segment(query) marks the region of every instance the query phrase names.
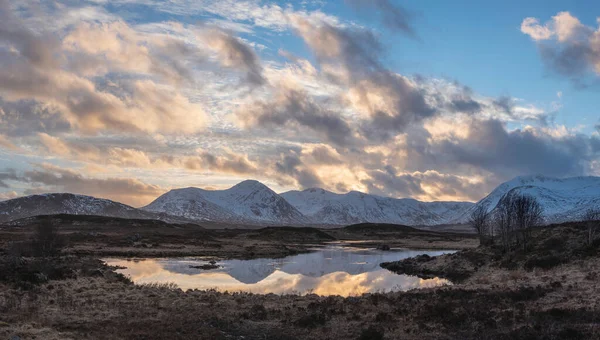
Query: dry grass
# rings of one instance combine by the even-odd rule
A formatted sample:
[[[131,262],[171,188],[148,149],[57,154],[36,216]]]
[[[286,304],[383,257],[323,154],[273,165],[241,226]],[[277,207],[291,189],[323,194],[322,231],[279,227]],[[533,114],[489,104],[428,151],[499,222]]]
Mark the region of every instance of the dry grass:
[[[573,335],[589,338],[599,338],[597,326],[600,315],[600,299],[594,291],[598,288],[596,281],[584,279],[584,270],[597,270],[598,262],[556,268],[548,275],[557,276],[565,284],[559,285],[537,273],[521,271],[518,280],[510,279],[510,270],[490,277],[490,282],[477,287],[474,283],[400,293],[372,294],[350,298],[288,295],[284,296],[192,290],[185,292],[171,284],[134,285],[93,260],[80,265],[77,277],[37,284],[26,290],[0,282],[0,339],[18,335],[22,338],[55,339],[259,339],[378,339],[382,334],[384,339],[433,339],[530,338],[571,339]],[[98,269],[103,275],[92,275]],[[505,282],[497,279],[504,274]],[[537,281],[527,281],[535,277]]]
[[[486,250],[465,252],[416,263],[426,264],[433,274],[435,270],[452,274],[469,273],[459,285],[419,290],[402,293],[369,294],[358,297],[322,297],[314,295],[257,295],[246,293],[221,293],[214,291],[183,291],[172,284],[135,285],[94,258],[69,256],[55,259],[46,263],[48,272],[44,280],[22,284],[22,278],[35,277],[21,273],[37,273],[35,262],[25,259],[9,272],[5,271],[15,258],[0,257],[0,291],[0,339],[17,335],[24,339],[316,339],[591,339],[600,339],[600,283],[600,257],[590,249],[580,252],[577,243],[577,234],[568,228],[569,242],[562,245],[547,239],[563,235],[561,230],[543,231],[533,254],[538,257],[559,252],[567,257],[561,264],[547,268],[524,269],[530,255],[510,258],[517,265],[505,267],[506,258],[498,257]]]

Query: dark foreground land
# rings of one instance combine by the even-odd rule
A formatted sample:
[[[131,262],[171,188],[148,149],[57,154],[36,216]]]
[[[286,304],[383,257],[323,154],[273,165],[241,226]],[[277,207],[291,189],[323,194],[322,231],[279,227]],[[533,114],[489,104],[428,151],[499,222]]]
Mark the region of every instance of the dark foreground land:
[[[183,291],[171,285],[135,285],[103,264],[92,251],[78,253],[85,242],[70,248],[53,257],[32,257],[27,254],[15,254],[15,244],[22,241],[24,230],[13,234],[3,227],[0,263],[0,338],[41,339],[491,339],[600,339],[600,241],[587,246],[585,226],[577,224],[568,224],[536,230],[531,250],[526,253],[518,251],[507,254],[492,246],[469,249],[437,258],[422,257],[383,265],[392,270],[426,277],[443,276],[455,279],[456,285],[400,293],[370,294],[358,297],[340,297],[256,295],[244,293],[230,294],[211,291]],[[286,242],[285,236],[305,240],[301,244],[319,243],[313,238],[340,239],[342,234],[370,233],[344,230],[331,233],[311,230],[297,231],[280,228],[272,228],[255,235],[234,231],[205,241],[226,244],[226,240],[239,238],[251,243],[280,245]],[[411,239],[421,237],[428,243],[441,235],[406,235]],[[369,235],[369,241],[383,241],[382,235]],[[398,233],[393,228],[383,225],[384,233]],[[137,242],[151,242],[144,233]],[[69,226],[63,231],[69,240]]]
[[[0,225],[0,248],[9,249],[11,244],[29,240],[38,225],[49,224],[57,226],[66,244],[62,254],[102,256],[143,257],[210,256],[221,258],[249,259],[259,257],[280,257],[307,252],[316,245],[337,241],[356,242],[354,246],[373,247],[383,244],[393,247],[432,249],[460,249],[476,247],[477,242],[475,235],[431,232],[400,225],[372,224],[360,224],[337,229],[326,229],[287,227],[269,227],[257,229],[235,228],[223,229],[208,229],[195,224],[171,224],[161,221],[124,219],[93,216],[56,215],[52,216],[41,216],[16,221],[6,225]]]

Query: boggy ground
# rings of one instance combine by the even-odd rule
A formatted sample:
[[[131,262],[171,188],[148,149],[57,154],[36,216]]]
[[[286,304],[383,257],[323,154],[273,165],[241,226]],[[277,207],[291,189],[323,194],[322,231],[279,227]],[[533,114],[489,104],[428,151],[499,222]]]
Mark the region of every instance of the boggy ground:
[[[599,311],[596,297],[583,285],[565,281],[560,277],[541,283],[515,279],[499,283],[494,287],[456,286],[399,293],[373,294],[357,297],[288,296],[219,293],[212,291],[183,291],[172,286],[134,285],[93,258],[66,257],[44,264],[32,262],[22,263],[23,275],[13,273],[0,277],[0,338],[41,339],[491,339],[579,339],[598,338]],[[44,274],[38,273],[40,266],[53,269]]]
[[[473,234],[455,234],[424,231],[405,226],[378,224],[364,224],[335,229],[327,229],[288,227],[245,228],[241,226],[234,228],[209,229],[195,224],[174,224],[153,220],[135,220],[93,216],[56,215],[28,218],[0,226],[0,248],[8,249],[11,243],[25,242],[30,239],[36,226],[43,224],[53,224],[64,238],[67,246],[62,252],[66,254],[106,257],[159,257],[204,256],[226,259],[234,258],[243,259],[262,257],[282,257],[310,251],[314,246],[336,241],[357,241],[353,246],[372,247],[382,244],[390,246],[417,249],[460,249],[476,247],[478,242]]]
[[[326,339],[600,339],[599,242],[591,246],[585,245],[585,230],[578,223],[537,230],[530,253],[503,254],[493,247],[481,247],[475,250],[465,250],[449,256],[419,261],[411,267],[412,273],[425,276],[452,274],[451,267],[459,273],[456,285],[398,293],[374,294],[347,298],[318,296],[231,294],[208,291],[183,291],[172,285],[135,285],[91,255],[64,255],[48,259],[17,256],[6,251],[0,257],[0,339],[17,336],[21,339]],[[280,238],[286,230],[271,230],[271,237]]]

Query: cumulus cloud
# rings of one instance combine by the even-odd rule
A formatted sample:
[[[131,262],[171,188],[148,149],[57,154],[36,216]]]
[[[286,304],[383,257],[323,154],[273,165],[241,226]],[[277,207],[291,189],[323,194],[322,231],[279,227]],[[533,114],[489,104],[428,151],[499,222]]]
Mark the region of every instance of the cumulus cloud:
[[[573,16],[568,12],[560,12],[549,21],[542,25],[537,18],[527,18],[522,22],[521,31],[529,36],[538,43],[540,54],[543,60],[550,70],[559,74],[570,78],[582,86],[582,79],[589,73],[600,75],[600,28],[596,29],[582,24],[579,19]]]
[[[126,92],[128,96],[122,96],[100,89],[93,79],[85,76],[111,72],[142,73],[146,76],[173,73],[173,60],[165,61],[152,55],[126,24],[118,22],[112,26],[96,27],[81,25],[63,39],[56,33],[39,33],[28,27],[26,22],[13,13],[8,3],[4,0],[0,8],[0,39],[3,43],[0,47],[0,96],[6,102],[32,101],[59,112],[70,125],[86,132],[96,132],[104,130],[155,132],[159,131],[169,133],[177,132],[190,133],[200,131],[206,124],[207,117],[200,105],[192,103],[185,97],[170,87],[160,85],[150,79],[123,81],[127,86],[119,92]],[[68,62],[94,57],[90,63],[97,69],[93,72],[71,67]],[[159,45],[177,55],[176,44],[170,38],[151,45]]]
[[[404,129],[410,122],[422,120],[432,116],[436,113],[436,109],[430,106],[425,99],[424,93],[405,77],[392,72],[382,65],[380,60],[383,49],[379,41],[373,33],[369,31],[336,27],[323,22],[314,24],[301,17],[293,17],[294,27],[316,56],[322,68],[327,76],[347,88],[346,94],[342,98],[355,110],[363,115],[365,119],[363,131],[370,137],[387,138],[396,134]]]

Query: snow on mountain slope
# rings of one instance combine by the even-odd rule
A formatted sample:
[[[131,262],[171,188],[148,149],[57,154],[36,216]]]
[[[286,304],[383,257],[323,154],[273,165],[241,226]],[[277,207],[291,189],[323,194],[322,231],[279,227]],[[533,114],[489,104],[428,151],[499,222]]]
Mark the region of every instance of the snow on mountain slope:
[[[337,194],[321,189],[309,189],[302,191],[290,191],[280,195],[308,217],[315,221],[326,224],[343,225],[365,222],[380,223],[392,223],[410,225],[429,225],[440,224],[459,215],[474,204],[469,202],[422,202],[412,199],[397,199],[366,194],[354,191],[344,194]]]
[[[200,221],[206,220],[211,221],[243,222],[243,220],[228,210],[220,206],[205,199],[203,195],[206,193],[206,190],[195,188],[183,188],[169,191],[158,198],[147,206],[142,208],[143,210],[155,213],[167,213],[172,215]]]
[[[124,218],[149,219],[153,219],[157,217],[156,215],[113,201],[81,195],[62,193],[54,193],[52,194],[34,195],[22,197],[0,202],[0,222],[5,222],[18,219],[40,215],[68,214],[79,215],[93,215]]]
[[[145,208],[137,209],[117,202],[80,195],[61,194],[34,195],[0,202],[0,222],[39,215],[58,214],[81,214],[128,218],[159,219],[176,222],[184,220],[209,221],[232,223],[306,225],[316,224],[345,225],[365,222],[431,226],[441,224],[465,223],[475,204],[467,202],[422,202],[412,199],[398,199],[367,194],[354,191],[344,194],[337,194],[321,189],[310,189],[302,191],[290,191],[279,195],[260,182],[249,180],[240,183],[227,190],[206,190],[195,188],[175,189],[161,196]],[[588,208],[600,208],[600,177],[579,177],[560,179],[541,176],[522,176],[502,184],[476,205],[487,205],[489,211],[495,209],[498,203],[507,193],[512,192],[531,195],[537,199],[545,210],[544,216],[547,223],[561,222],[581,219]]]
[[[591,208],[600,209],[600,177],[587,176],[567,178],[562,179],[537,175],[533,176],[521,176],[504,183],[499,186],[483,199],[477,203],[477,206],[485,205],[490,212],[494,210],[502,198],[508,193],[525,194],[529,195],[537,199],[544,209],[544,218],[547,223],[553,223],[578,220],[582,218],[585,211]],[[471,208],[452,222],[462,223],[467,222]]]
[[[141,209],[154,212],[161,212],[198,220],[206,220],[222,222],[286,224],[307,224],[311,223],[306,217],[279,195],[260,182],[252,180],[246,180],[226,190],[206,190],[197,188],[175,189],[163,195],[149,205]]]

